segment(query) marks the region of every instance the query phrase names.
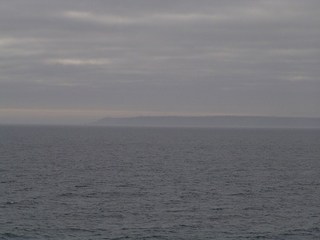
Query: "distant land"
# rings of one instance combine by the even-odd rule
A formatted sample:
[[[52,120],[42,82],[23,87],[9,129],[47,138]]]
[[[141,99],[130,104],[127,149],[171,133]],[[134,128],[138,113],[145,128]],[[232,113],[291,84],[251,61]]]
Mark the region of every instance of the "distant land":
[[[206,127],[229,128],[320,128],[320,118],[291,117],[276,117],[254,116],[140,116],[136,117],[125,117],[117,118],[109,117],[98,120],[93,124],[97,125],[110,126],[155,127]]]

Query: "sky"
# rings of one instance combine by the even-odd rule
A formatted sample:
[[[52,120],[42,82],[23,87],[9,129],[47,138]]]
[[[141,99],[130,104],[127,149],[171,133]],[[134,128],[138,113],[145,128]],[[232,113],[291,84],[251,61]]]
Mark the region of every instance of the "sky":
[[[320,0],[109,0],[0,0],[0,123],[74,123],[79,124],[94,121],[102,117],[173,115],[238,115],[320,117]]]

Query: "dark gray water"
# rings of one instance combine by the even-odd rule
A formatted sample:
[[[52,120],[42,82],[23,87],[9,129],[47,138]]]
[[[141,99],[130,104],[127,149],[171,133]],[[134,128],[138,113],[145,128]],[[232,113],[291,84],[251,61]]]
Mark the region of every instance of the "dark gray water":
[[[191,129],[70,127],[27,127],[1,126],[0,134],[0,239],[136,239],[320,239],[320,130]]]

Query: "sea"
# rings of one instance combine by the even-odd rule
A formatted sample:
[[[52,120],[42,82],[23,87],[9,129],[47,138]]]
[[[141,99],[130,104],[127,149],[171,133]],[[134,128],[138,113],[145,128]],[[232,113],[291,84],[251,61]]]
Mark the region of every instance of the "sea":
[[[252,239],[299,240],[320,239],[320,129],[236,129],[202,128],[144,128],[89,126],[0,126],[0,240],[54,240],[143,239],[147,240],[158,239],[178,240],[227,239],[248,240]]]

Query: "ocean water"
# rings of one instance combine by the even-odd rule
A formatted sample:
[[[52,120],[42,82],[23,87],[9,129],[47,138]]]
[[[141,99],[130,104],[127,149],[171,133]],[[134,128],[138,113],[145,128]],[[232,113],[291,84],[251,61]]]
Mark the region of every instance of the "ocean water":
[[[52,239],[56,240],[67,239],[87,240],[92,239],[278,239],[320,239],[320,131],[297,129],[194,129],[172,128],[123,128],[89,127],[0,126],[0,239]]]

